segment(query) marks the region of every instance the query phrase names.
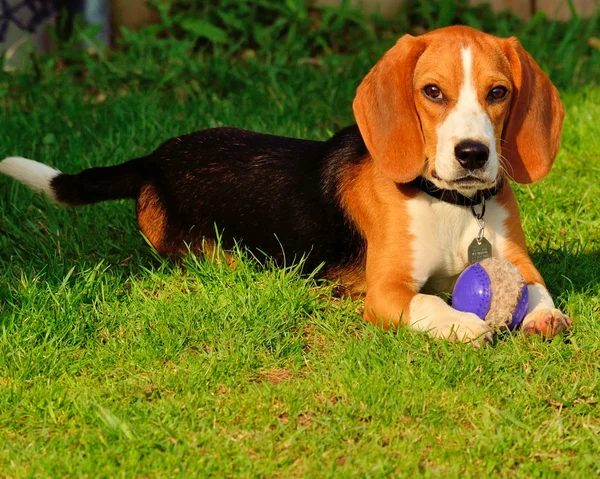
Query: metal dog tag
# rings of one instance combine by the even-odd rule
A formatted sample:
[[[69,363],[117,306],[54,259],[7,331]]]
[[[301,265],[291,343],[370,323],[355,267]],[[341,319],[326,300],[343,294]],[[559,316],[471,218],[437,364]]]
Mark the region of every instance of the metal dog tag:
[[[481,193],[481,210],[478,214],[475,209],[475,205],[471,205],[471,211],[479,227],[479,231],[477,236],[468,247],[468,264],[474,264],[492,256],[492,244],[484,237],[485,229],[485,222],[484,217],[486,208],[485,207],[485,197]]]
[[[480,238],[475,238],[469,246],[468,249],[468,260],[469,264],[473,264],[481,261],[492,256],[492,246],[490,242],[484,237]]]

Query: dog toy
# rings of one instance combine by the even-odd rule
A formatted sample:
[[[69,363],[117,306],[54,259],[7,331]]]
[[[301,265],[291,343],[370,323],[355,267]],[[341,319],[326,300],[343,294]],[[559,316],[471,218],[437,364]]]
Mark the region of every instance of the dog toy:
[[[452,307],[460,311],[474,313],[493,328],[503,330],[507,329],[514,330],[521,325],[528,308],[528,292],[527,285],[516,267],[510,262],[493,258],[488,258],[480,262],[470,265],[459,276],[455,284],[452,296]]]

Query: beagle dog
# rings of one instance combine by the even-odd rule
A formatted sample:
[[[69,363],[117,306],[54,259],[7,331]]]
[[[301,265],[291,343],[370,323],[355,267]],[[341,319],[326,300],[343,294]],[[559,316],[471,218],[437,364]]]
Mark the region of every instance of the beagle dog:
[[[168,140],[147,156],[114,166],[93,168],[71,175],[25,158],[13,157],[0,161],[0,170],[62,205],[82,205],[122,198],[135,199],[140,230],[162,256],[177,256],[189,250],[214,251],[218,243],[225,251],[240,243],[258,255],[264,254],[280,262],[304,256],[306,269],[320,266],[323,277],[343,283],[350,294],[365,293],[364,318],[385,328],[404,324],[437,337],[466,341],[479,345],[492,339],[494,331],[474,314],[456,311],[437,294],[450,291],[459,273],[468,265],[468,248],[481,231],[474,213],[485,221],[484,234],[494,257],[506,259],[517,267],[528,284],[529,308],[521,327],[526,334],[555,335],[571,327],[571,320],[557,308],[528,254],[516,200],[508,179],[524,185],[546,177],[559,149],[564,110],[557,90],[516,38],[501,39],[464,26],[450,26],[415,37],[405,34],[377,63],[359,85],[353,105],[356,123],[323,142],[280,137],[229,128],[208,129]]]

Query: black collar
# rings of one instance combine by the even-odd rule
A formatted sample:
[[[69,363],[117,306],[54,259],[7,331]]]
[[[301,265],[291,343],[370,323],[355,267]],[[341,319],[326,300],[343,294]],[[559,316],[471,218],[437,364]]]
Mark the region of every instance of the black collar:
[[[417,188],[425,193],[442,201],[451,204],[467,207],[475,206],[481,204],[482,198],[487,201],[492,197],[498,194],[502,189],[504,185],[504,180],[501,176],[493,188],[481,190],[471,197],[465,196],[454,190],[440,189],[433,183],[420,176],[407,185]]]

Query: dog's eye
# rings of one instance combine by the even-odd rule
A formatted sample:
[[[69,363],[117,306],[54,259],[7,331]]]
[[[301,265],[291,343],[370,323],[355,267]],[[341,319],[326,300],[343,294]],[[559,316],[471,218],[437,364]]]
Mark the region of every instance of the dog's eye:
[[[426,85],[422,90],[425,95],[426,96],[432,100],[436,101],[440,101],[444,99],[445,98],[441,90],[438,86],[429,84],[431,85]]]
[[[507,96],[508,92],[507,88],[502,86],[498,86],[491,89],[488,94],[488,100],[491,101],[498,101],[503,99]]]

